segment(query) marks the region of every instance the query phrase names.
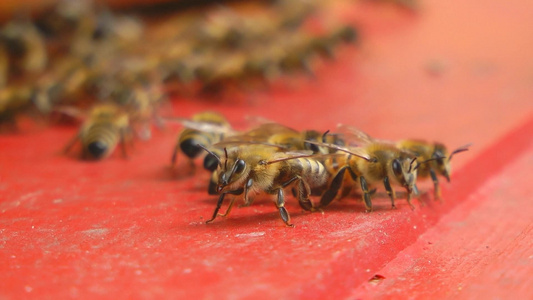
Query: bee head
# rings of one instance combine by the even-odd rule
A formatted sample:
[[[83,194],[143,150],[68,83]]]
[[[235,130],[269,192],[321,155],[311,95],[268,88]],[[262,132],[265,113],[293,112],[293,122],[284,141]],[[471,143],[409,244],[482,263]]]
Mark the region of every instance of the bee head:
[[[448,152],[446,148],[443,144],[436,143],[435,145],[434,152],[432,156],[435,160],[436,169],[438,173],[444,176],[449,183],[450,179],[451,165],[450,161],[454,155],[461,152],[468,151],[471,144],[468,144],[458,148],[453,151],[448,155]]]
[[[318,145],[307,142],[308,140],[310,141],[319,142],[321,137],[320,133],[314,130],[308,130],[303,132],[305,141],[304,142],[304,149],[312,151],[314,153],[318,153],[322,151]]]
[[[224,149],[225,155],[225,159],[224,164],[219,173],[217,189],[218,194],[223,191],[225,187],[234,185],[235,184],[239,184],[244,181],[247,177],[249,172],[248,164],[242,159],[237,156],[236,158],[228,157],[228,153],[226,148]]]
[[[449,158],[447,158],[448,154],[448,152],[446,148],[443,144],[437,143],[436,143],[434,147],[434,152],[433,150],[432,158],[434,161],[432,162],[434,170],[439,174],[440,174],[446,178],[449,183],[450,180],[450,171],[451,167]]]
[[[402,185],[411,191],[413,189],[416,182],[417,172],[417,168],[416,157],[409,155],[403,154],[398,157],[393,159],[391,165],[392,171],[396,180]]]

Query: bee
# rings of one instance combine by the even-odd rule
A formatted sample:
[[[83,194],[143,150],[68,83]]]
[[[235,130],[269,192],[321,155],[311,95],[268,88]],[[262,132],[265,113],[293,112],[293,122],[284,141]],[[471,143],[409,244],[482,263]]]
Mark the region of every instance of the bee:
[[[392,207],[396,208],[395,203],[396,195],[392,185],[396,185],[405,188],[407,192],[407,200],[412,209],[414,207],[411,202],[411,196],[415,189],[415,185],[417,176],[417,166],[416,162],[417,158],[413,153],[400,149],[393,145],[372,140],[365,134],[366,138],[361,146],[357,147],[345,147],[321,143],[316,144],[329,147],[346,154],[340,158],[334,157],[327,158],[324,163],[333,175],[326,192],[321,196],[319,208],[326,206],[337,197],[338,192],[344,182],[345,173],[348,172],[352,180],[359,183],[362,193],[362,197],[367,213],[373,210],[370,188],[374,187],[377,183],[382,182],[391,201]]]
[[[432,143],[420,140],[401,140],[395,144],[399,148],[413,153],[417,156],[419,161],[418,172],[418,178],[426,178],[431,177],[434,185],[434,195],[435,199],[441,199],[441,193],[437,175],[444,176],[449,183],[450,181],[451,166],[450,162],[453,155],[462,152],[467,151],[470,145],[470,144],[465,145],[456,149],[450,153],[447,149],[446,146],[439,142]]]
[[[180,133],[176,144],[173,151],[171,160],[172,166],[176,166],[178,152],[180,151],[188,157],[190,162],[191,168],[194,169],[195,167],[193,160],[204,153],[203,147],[209,147],[214,144],[221,141],[227,134],[231,135],[233,131],[229,123],[224,116],[216,112],[210,111],[194,114],[190,120],[184,120],[183,122],[186,128]],[[217,168],[218,160],[209,153],[204,157],[204,168],[209,171],[213,172]]]
[[[126,72],[121,72],[115,76],[102,76],[98,85],[99,98],[103,99],[109,99],[114,103],[120,106],[128,113],[132,127],[137,135],[143,140],[147,140],[151,138],[151,123],[162,126],[162,122],[159,113],[160,106],[166,99],[160,78],[155,74],[152,76],[146,76],[146,78],[130,78],[123,74]]]
[[[8,81],[9,71],[9,59],[8,54],[4,48],[0,47],[0,88],[2,88],[6,85]]]
[[[42,71],[46,68],[48,61],[48,55],[44,39],[38,30],[29,20],[18,19],[10,22],[3,27],[0,32],[0,43],[7,53],[10,61],[9,68],[16,74],[21,73],[35,74]]]
[[[245,207],[254,201],[249,197],[250,192],[259,193],[264,193],[276,196],[275,204],[284,223],[288,226],[292,227],[289,214],[285,207],[285,189],[291,186],[295,187],[300,206],[306,210],[312,211],[316,209],[309,198],[312,188],[323,186],[328,181],[328,173],[323,165],[317,160],[312,158],[312,152],[285,152],[278,145],[259,144],[244,144],[228,149],[224,147],[225,157],[223,161],[214,153],[202,147],[206,151],[218,159],[218,167],[216,171],[216,192],[220,195],[212,217],[206,223],[214,221],[217,216],[227,216],[230,212],[235,200],[235,196],[231,200],[225,214],[218,214],[226,195],[243,195]]]
[[[93,107],[87,118],[83,123],[78,133],[66,146],[64,151],[67,153],[78,140],[81,144],[82,148],[81,158],[86,159],[91,159],[95,160],[102,159],[110,155],[114,150],[119,142],[122,146],[122,153],[126,158],[126,140],[131,140],[130,124],[128,114],[119,107],[112,104],[100,104]]]
[[[11,127],[12,129],[16,129],[16,117],[19,113],[28,109],[31,105],[32,89],[28,86],[8,86],[0,89],[0,123],[1,127]]]
[[[35,82],[34,87],[33,101],[39,110],[44,113],[48,113],[56,106],[60,104],[73,104],[74,101],[78,102],[86,96],[84,93],[88,82],[91,77],[91,70],[81,61],[75,58],[69,57],[55,62],[50,69],[41,75]]]
[[[354,43],[358,37],[358,33],[354,27],[348,25],[344,25],[337,28],[332,29],[331,32],[321,36],[315,37],[311,42],[310,48],[314,51],[322,55],[330,58],[334,56],[334,50],[336,46],[343,42],[346,43]]]

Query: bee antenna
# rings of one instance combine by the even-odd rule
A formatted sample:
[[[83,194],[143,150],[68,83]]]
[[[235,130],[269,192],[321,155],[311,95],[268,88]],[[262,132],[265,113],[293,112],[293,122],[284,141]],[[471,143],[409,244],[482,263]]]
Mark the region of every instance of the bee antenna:
[[[427,163],[431,161],[442,159],[446,158],[443,156],[437,156],[439,157],[434,157],[423,161],[418,163],[418,164],[414,169],[414,170],[418,169],[421,165]]]
[[[411,162],[410,165],[408,172],[409,173],[413,170],[414,172],[418,166],[418,165],[413,169],[413,167],[412,167],[414,162],[417,160],[417,157],[414,157]]]
[[[197,144],[197,146],[201,148],[217,159],[219,166],[221,166],[221,161],[218,155],[213,152],[209,150],[204,146],[200,144]]]
[[[228,156],[227,149],[228,148],[224,147],[225,159],[224,167],[227,171],[227,164]]]
[[[448,161],[452,161],[451,160],[454,154],[460,153],[461,152],[468,151],[470,146],[473,145],[470,143],[468,144],[463,146],[456,149],[452,152],[448,158]]]
[[[331,131],[329,130],[327,130],[327,132],[326,130],[322,136],[322,142],[325,143],[326,143],[326,138],[327,134]]]

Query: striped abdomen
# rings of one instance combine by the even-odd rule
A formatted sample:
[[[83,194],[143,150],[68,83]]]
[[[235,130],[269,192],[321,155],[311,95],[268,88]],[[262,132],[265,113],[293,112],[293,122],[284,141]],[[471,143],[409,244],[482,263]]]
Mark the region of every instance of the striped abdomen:
[[[300,175],[304,181],[308,184],[310,188],[323,186],[327,182],[329,175],[326,169],[322,163],[315,159],[305,157],[303,158],[297,158],[287,161],[290,167],[290,172],[295,175]]]
[[[88,155],[92,158],[96,159],[100,159],[105,157],[112,153],[118,143],[119,139],[119,128],[112,123],[106,122],[97,122],[92,124],[86,129],[84,133],[81,137],[81,141],[83,146],[83,150],[84,156]]]
[[[205,151],[197,145],[199,144],[208,147],[215,143],[219,142],[222,138],[221,134],[202,132],[192,129],[187,128],[182,131],[179,137],[178,143],[180,148],[182,152],[190,158],[193,159],[197,157],[202,153]]]

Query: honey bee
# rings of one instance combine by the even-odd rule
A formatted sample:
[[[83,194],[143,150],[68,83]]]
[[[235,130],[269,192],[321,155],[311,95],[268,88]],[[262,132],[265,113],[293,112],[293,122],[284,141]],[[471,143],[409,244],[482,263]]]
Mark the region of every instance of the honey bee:
[[[84,159],[92,159],[96,160],[105,158],[113,152],[118,143],[122,144],[122,153],[126,158],[126,141],[131,139],[130,126],[128,114],[115,105],[111,104],[100,104],[93,107],[77,134],[66,146],[64,151],[67,153],[78,140],[81,144],[82,148],[81,157]]]
[[[324,56],[329,57],[334,57],[334,50],[337,45],[343,42],[348,43],[352,43],[357,40],[358,34],[355,28],[349,25],[345,25],[331,30],[331,32],[321,36],[315,37],[311,42],[310,48],[315,51]]]
[[[193,160],[204,153],[203,148],[208,147],[220,141],[227,135],[231,135],[233,131],[229,123],[224,116],[216,112],[208,111],[194,114],[190,120],[183,120],[185,127],[179,135],[178,139],[173,151],[171,160],[172,166],[176,166],[178,152],[180,151],[188,157],[190,162],[192,170],[195,166]],[[213,172],[217,168],[218,160],[209,153],[204,159],[204,168],[209,171]]]
[[[358,182],[363,194],[362,196],[367,212],[373,211],[370,188],[374,187],[377,183],[382,182],[391,200],[392,206],[395,209],[395,203],[396,195],[392,185],[396,185],[405,188],[407,192],[407,200],[412,209],[414,207],[411,202],[411,196],[415,189],[417,174],[416,155],[410,152],[400,149],[393,145],[369,139],[365,134],[367,138],[360,147],[345,147],[321,143],[316,144],[326,146],[346,154],[340,157],[328,157],[324,163],[328,169],[333,174],[328,188],[321,198],[319,207],[327,206],[330,202],[336,198],[339,190],[343,186],[346,170],[354,182]]]
[[[0,89],[0,126],[5,128],[10,127],[13,129],[16,129],[16,117],[19,113],[28,109],[31,105],[32,89],[28,86],[14,86],[13,85]]]
[[[285,189],[291,186],[295,187],[298,200],[301,207],[310,211],[316,210],[309,198],[312,188],[323,186],[328,181],[328,173],[323,165],[317,160],[312,158],[312,152],[291,152],[281,151],[280,146],[263,144],[243,144],[229,149],[224,148],[225,156],[223,161],[214,153],[203,147],[209,153],[218,159],[218,167],[216,171],[216,193],[220,194],[215,210],[211,218],[205,223],[210,223],[218,216],[228,216],[236,198],[232,198],[225,213],[218,214],[226,194],[239,195],[243,194],[244,204],[246,206],[251,204],[253,200],[249,196],[250,192],[276,195],[275,204],[279,211],[281,218],[286,225],[292,227],[289,214],[285,207]]]
[[[451,167],[450,161],[453,156],[458,153],[463,152],[468,150],[470,144],[465,145],[456,149],[450,153],[447,149],[446,146],[441,143],[432,143],[420,140],[401,140],[395,144],[399,148],[413,153],[417,156],[419,161],[418,172],[418,178],[426,178],[431,177],[434,184],[434,195],[435,199],[441,199],[441,195],[440,188],[437,176],[438,175],[445,177],[448,182],[450,181]]]
[[[5,49],[1,47],[0,48],[0,88],[2,88],[6,85],[8,81],[9,71],[9,58],[7,53]]]
[[[49,114],[55,105],[64,104],[68,105],[83,99],[85,88],[91,76],[91,70],[81,61],[72,57],[68,57],[55,62],[48,71],[42,74],[36,81],[34,85],[34,90],[33,99],[34,103],[41,112]]]
[[[37,28],[28,20],[22,19],[17,19],[10,22],[3,27],[0,32],[0,44],[6,50],[10,62],[9,67],[15,74],[24,73],[34,74],[44,70],[48,62],[48,54],[44,40]]]

